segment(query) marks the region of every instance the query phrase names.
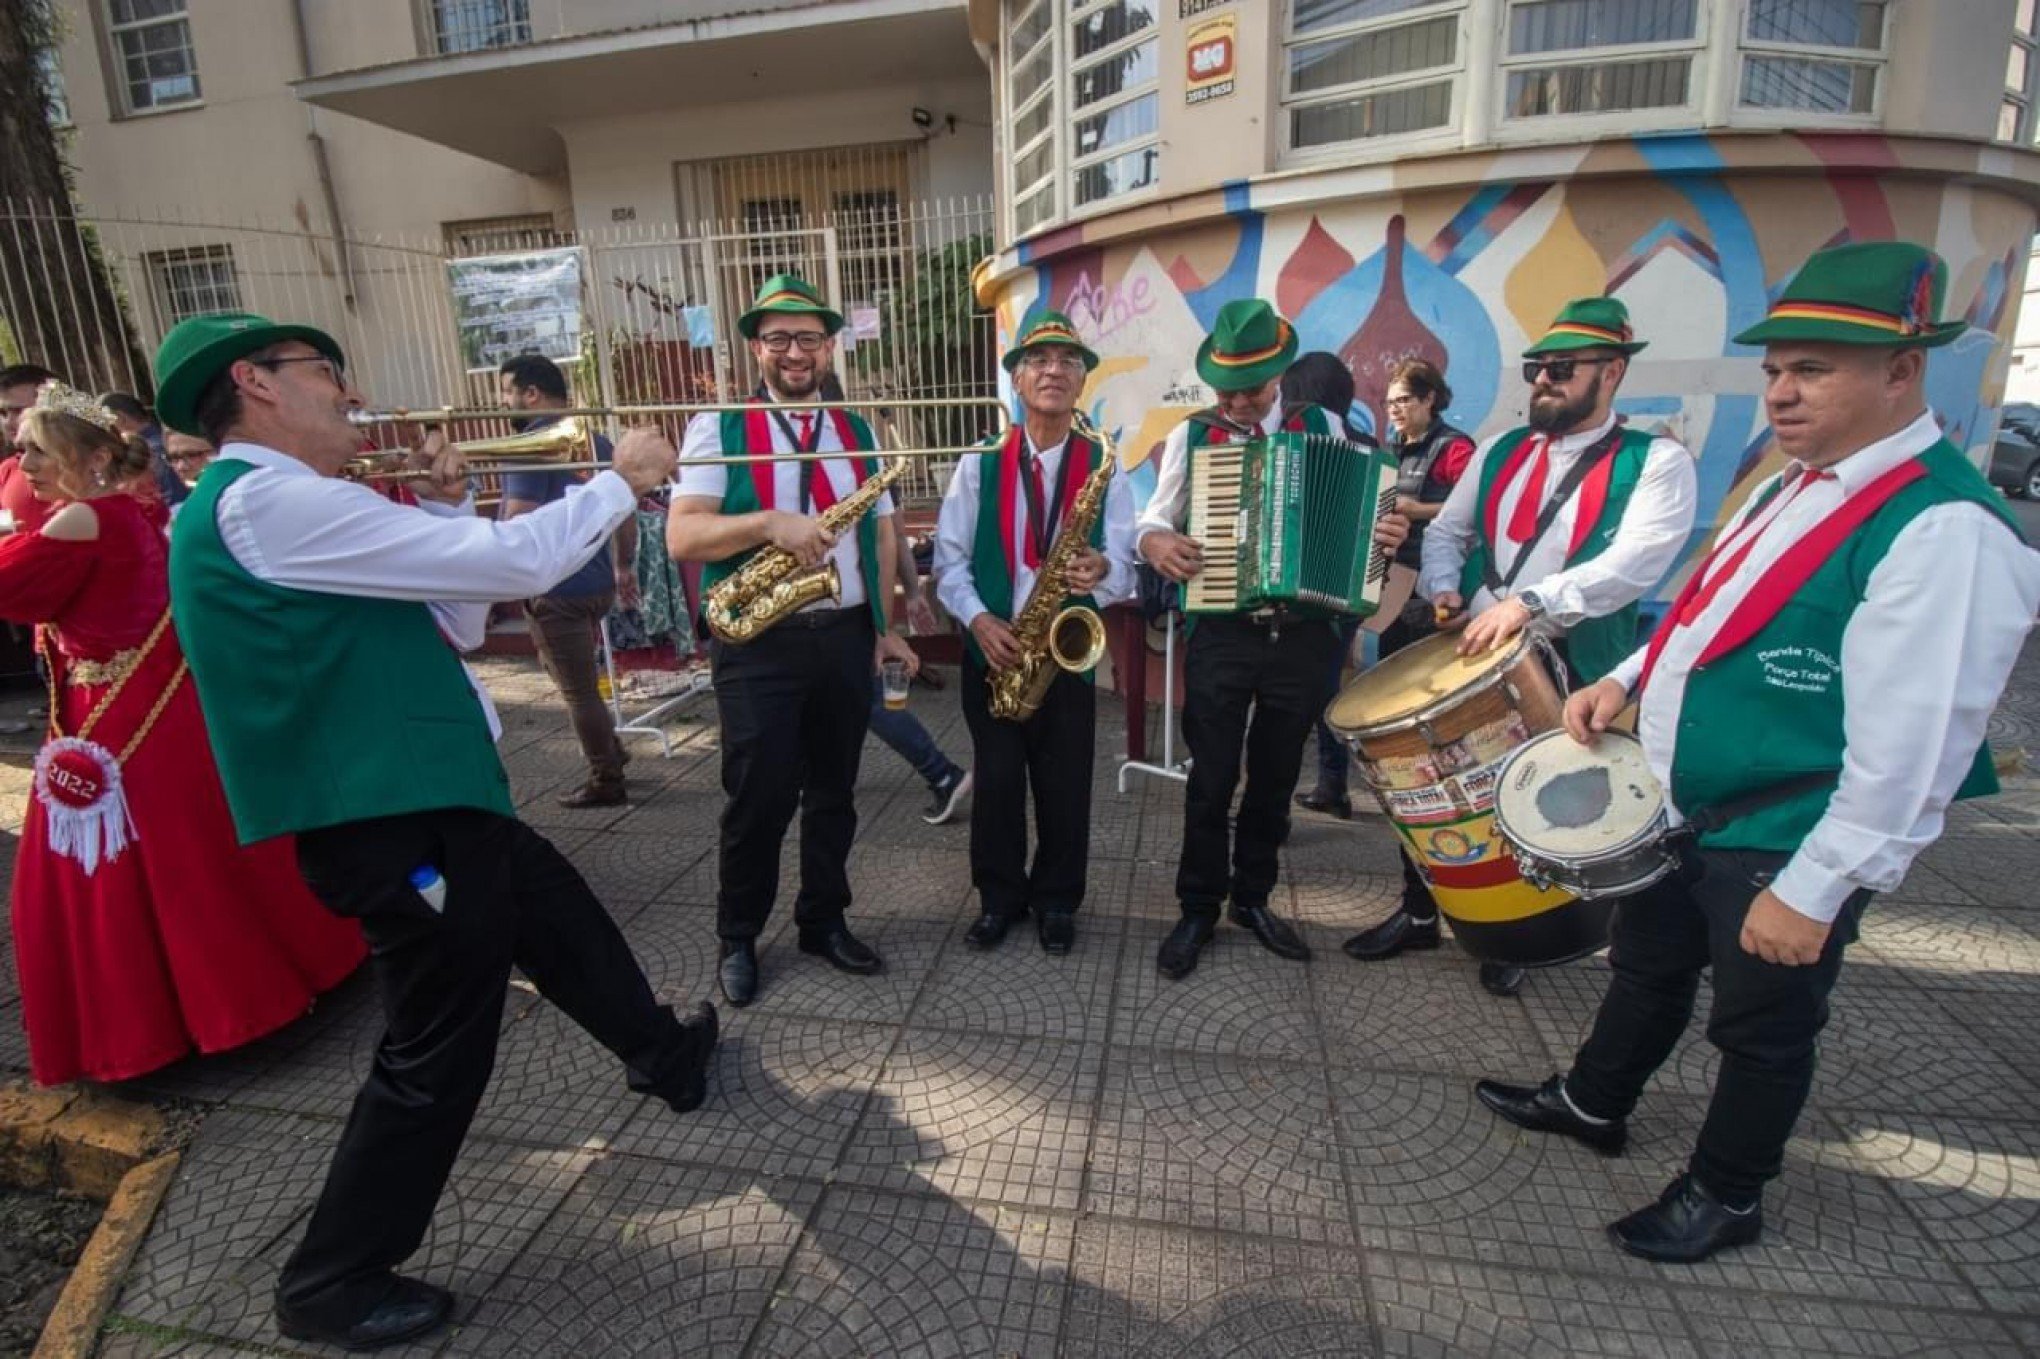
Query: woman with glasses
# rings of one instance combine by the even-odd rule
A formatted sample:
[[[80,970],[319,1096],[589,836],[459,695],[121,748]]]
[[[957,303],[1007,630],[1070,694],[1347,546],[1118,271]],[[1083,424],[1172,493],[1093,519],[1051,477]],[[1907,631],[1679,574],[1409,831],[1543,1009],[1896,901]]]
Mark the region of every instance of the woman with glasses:
[[[0,542],[0,617],[36,624],[50,675],[51,738],[39,758],[13,883],[12,926],[33,1075],[40,1084],[133,1078],[183,1056],[237,1047],[292,1022],[359,963],[366,952],[359,928],[328,913],[304,888],[288,837],[239,846],[177,635],[169,624],[163,508],[148,478],[151,453],[91,397],[52,382],[21,421],[22,470],[39,499],[56,509],[40,529]],[[151,494],[144,500],[129,492],[138,477]]]

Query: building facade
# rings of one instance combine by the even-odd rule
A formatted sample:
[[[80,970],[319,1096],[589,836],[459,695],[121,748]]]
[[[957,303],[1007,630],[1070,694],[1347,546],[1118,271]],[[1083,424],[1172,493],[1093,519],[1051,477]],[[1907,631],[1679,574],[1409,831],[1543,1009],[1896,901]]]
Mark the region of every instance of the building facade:
[[[1981,457],[1996,427],[2040,200],[2033,0],[1116,0],[971,0],[972,34],[990,55],[999,129],[1001,249],[977,281],[1007,334],[1043,305],[1065,310],[1104,359],[1086,396],[1102,424],[1118,430],[1135,485],[1152,486],[1154,455],[1169,426],[1207,399],[1191,363],[1198,340],[1224,301],[1266,296],[1298,325],[1304,347],[1341,354],[1358,380],[1357,420],[1379,430],[1388,369],[1412,353],[1440,362],[1455,393],[1450,419],[1486,434],[1520,421],[1525,400],[1514,359],[1568,297],[1606,293],[1623,298],[1648,349],[1633,363],[1617,408],[1635,423],[1668,428],[1698,455],[1704,504],[1695,544],[1765,468],[1767,449],[1755,352],[1732,343],[1810,251],[1846,240],[1903,237],[1933,245],[1952,266],[1950,310],[1975,328],[1932,358],[1929,395],[1954,441]]]

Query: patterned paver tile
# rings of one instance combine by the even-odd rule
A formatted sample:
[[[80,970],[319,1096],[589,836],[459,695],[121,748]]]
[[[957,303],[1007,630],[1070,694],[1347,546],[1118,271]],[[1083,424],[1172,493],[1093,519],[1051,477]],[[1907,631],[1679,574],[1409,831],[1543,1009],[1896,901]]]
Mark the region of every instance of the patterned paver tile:
[[[1332,1063],[1364,1068],[1459,1073],[1476,1076],[1536,1071],[1551,1064],[1550,1053],[1518,1001],[1493,998],[1477,985],[1477,964],[1454,949],[1362,964],[1335,953],[1309,969],[1311,995]]]
[[[672,1117],[661,1102],[629,1090],[623,1062],[552,1005],[540,1005],[507,1026],[499,1043],[493,1078],[472,1126],[483,1135],[535,1145],[596,1149],[609,1144],[624,1125],[645,1108]]]
[[[808,1018],[790,1018],[725,1010],[720,1044],[703,1107],[684,1116],[653,1108],[628,1123],[614,1141],[615,1149],[629,1154],[776,1174],[822,1175],[832,1168],[860,1118],[884,1059],[899,1032],[893,1027]]]
[[[1668,1290],[1650,1282],[1548,1274],[1452,1261],[1373,1255],[1368,1262],[1369,1281],[1384,1354],[1399,1356],[1439,1355],[1546,1356],[1609,1355],[1691,1356],[1699,1352]],[[1519,1264],[1535,1265],[1535,1258],[1527,1255]]]
[[[173,1332],[150,1330],[110,1330],[103,1334],[94,1353],[97,1359],[242,1359],[265,1352],[254,1348],[229,1345],[212,1339],[183,1337]]]
[[[1111,1035],[1115,1044],[1202,1052],[1317,1060],[1322,1056],[1304,970],[1308,965],[1278,958],[1263,948],[1251,933],[1222,919],[1196,970],[1187,978],[1172,981],[1157,972],[1155,957],[1173,922],[1131,922],[1121,955]]]
[[[1967,990],[2040,991],[2040,912],[1983,908],[1964,910],[1896,903],[1880,903],[1865,919],[1860,947],[1862,954],[1902,972],[1907,979],[1932,989],[1958,988]]]
[[[1157,1049],[1113,1050],[1092,1155],[1092,1171],[1083,1206],[1086,1212],[1332,1243],[1349,1243],[1352,1234],[1325,1078],[1315,1066]]]
[[[1066,1341],[1060,1352],[1074,1359],[1327,1359],[1376,1353],[1368,1323],[1364,1284],[1355,1254],[1293,1239],[1188,1231],[1179,1228],[1088,1218],[1078,1225]]]
[[[1032,920],[1017,923],[1000,947],[991,951],[973,950],[957,939],[951,941],[910,1018],[914,1027],[1063,1039],[1104,1039],[1111,1016],[1110,999],[1127,922],[1121,916],[1097,913],[1088,905],[1076,915],[1077,941],[1069,954],[1057,958],[1045,955],[1037,944]]]
[[[1839,1139],[1828,1147],[1839,1164],[1887,1184],[1932,1241],[1994,1308],[2040,1316],[2040,1124],[1979,1121],[1952,1104],[1937,1116],[1831,1113],[1827,1122],[1839,1130]]]
[[[696,836],[675,841],[656,834],[625,834],[600,832],[577,844],[569,856],[595,893],[603,902],[653,902],[669,896],[672,885],[710,853]]]
[[[1787,1149],[1784,1174],[1765,1189],[1765,1235],[1756,1245],[1726,1252],[1692,1267],[1653,1267],[1673,1283],[1923,1306],[1977,1308],[1980,1300],[1941,1250],[1904,1209],[1890,1182],[1850,1152],[1845,1136],[1816,1109],[1808,1109]],[[1703,1100],[1654,1096],[1646,1117],[1631,1119],[1629,1153],[1606,1164],[1624,1213],[1651,1203],[1685,1167],[1705,1112]]]
[[[611,1156],[591,1168],[452,1340],[449,1353],[497,1356],[598,1356],[737,1355],[773,1297],[773,1292],[820,1192],[817,1185]]]
[[[1748,1359],[1753,1356],[1869,1356],[1914,1359],[1959,1355],[1967,1359],[2009,1359],[2023,1352],[1997,1320],[1972,1313],[1897,1308],[1747,1292],[1678,1291],[1678,1303],[1710,1359]]]
[[[1497,1119],[1477,1102],[1469,1078],[1334,1070],[1332,1076],[1338,1111],[1337,1133],[1363,1247],[1515,1266],[1533,1260],[1541,1265],[1613,1274],[1641,1273],[1606,1247],[1601,1228],[1618,1213],[1598,1154],[1570,1142],[1529,1134]]]
[[[966,837],[939,849],[915,849],[860,842],[852,851],[848,865],[853,901],[849,916],[854,929],[869,919],[902,919],[949,923],[960,920],[970,891],[970,871]],[[971,914],[975,913],[975,899],[970,899]]]
[[[888,1059],[839,1172],[847,1182],[914,1192],[934,1189],[965,1198],[1075,1211],[1078,1207],[1100,1074],[1099,1049],[1049,1040],[913,1030],[904,1035]]]
[[[859,1356],[883,1354],[938,1356],[1052,1354],[1065,1291],[1073,1228],[1071,1220],[1005,1208],[972,1207],[940,1196],[902,1196],[836,1188],[816,1214],[749,1353],[768,1356]]]

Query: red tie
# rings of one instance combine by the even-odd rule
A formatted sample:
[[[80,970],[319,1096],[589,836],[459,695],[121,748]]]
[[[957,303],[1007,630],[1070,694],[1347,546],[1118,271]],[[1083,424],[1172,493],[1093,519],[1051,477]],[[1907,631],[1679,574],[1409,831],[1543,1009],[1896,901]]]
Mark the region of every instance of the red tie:
[[[1549,440],[1540,437],[1528,476],[1528,480],[1513,509],[1506,533],[1511,541],[1519,544],[1527,542],[1534,533],[1542,504],[1549,460]]]
[[[800,412],[795,414],[793,418],[798,422],[799,430],[798,439],[799,451],[807,451],[810,446],[810,438],[815,418],[813,412]]]
[[[1036,513],[1044,516],[1048,513],[1045,487],[1039,454],[1031,454],[1026,461],[1027,472],[1033,493],[1027,517],[1027,530],[1025,534],[1025,564],[1031,569],[1038,569],[1041,563],[1040,538],[1045,535],[1044,528],[1036,523]]]

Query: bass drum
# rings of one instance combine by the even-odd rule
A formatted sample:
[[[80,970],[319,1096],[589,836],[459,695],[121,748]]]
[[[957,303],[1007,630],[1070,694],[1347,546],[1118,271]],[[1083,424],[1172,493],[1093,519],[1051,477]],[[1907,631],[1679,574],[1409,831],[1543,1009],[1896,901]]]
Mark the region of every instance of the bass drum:
[[[1326,721],[1351,747],[1359,770],[1415,861],[1462,948],[1482,961],[1529,967],[1559,964],[1596,951],[1607,943],[1612,904],[1581,900],[1570,892],[1525,881],[1510,847],[1497,832],[1493,808],[1497,776],[1506,757],[1531,737],[1560,727],[1564,693],[1542,646],[1524,635],[1476,657],[1457,655],[1457,632],[1437,634],[1396,652],[1346,685],[1327,708]]]

